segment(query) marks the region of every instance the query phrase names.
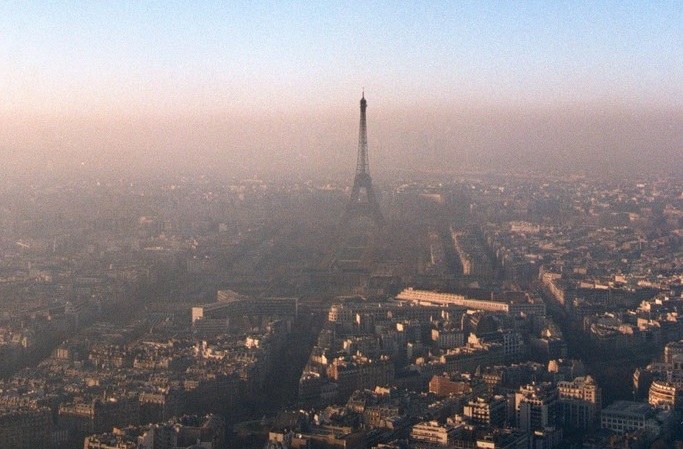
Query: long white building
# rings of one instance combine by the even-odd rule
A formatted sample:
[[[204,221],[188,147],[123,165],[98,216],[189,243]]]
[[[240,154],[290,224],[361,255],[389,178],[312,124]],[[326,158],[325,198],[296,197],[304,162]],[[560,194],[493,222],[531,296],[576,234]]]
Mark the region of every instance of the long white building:
[[[502,312],[514,315],[522,314],[541,316],[545,316],[546,312],[545,304],[538,298],[533,297],[529,295],[525,295],[525,300],[492,300],[472,299],[458,294],[446,293],[410,288],[406,288],[396,296],[396,300],[415,303],[420,305],[437,306],[453,305],[471,309],[493,312]]]

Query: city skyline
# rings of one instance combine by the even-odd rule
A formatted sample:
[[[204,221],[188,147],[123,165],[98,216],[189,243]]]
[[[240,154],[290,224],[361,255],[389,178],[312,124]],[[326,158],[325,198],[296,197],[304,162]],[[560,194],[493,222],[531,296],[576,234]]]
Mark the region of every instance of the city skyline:
[[[0,354],[0,449],[514,449],[683,449],[683,54],[683,4],[634,2],[348,2],[343,4],[294,2],[45,2],[0,2]]]

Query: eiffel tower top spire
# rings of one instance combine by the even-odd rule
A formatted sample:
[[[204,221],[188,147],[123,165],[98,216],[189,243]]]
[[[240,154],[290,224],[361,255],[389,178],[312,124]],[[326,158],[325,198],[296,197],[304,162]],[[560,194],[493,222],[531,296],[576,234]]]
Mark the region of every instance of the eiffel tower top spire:
[[[363,174],[370,175],[369,169],[368,148],[367,137],[366,114],[367,102],[364,96],[364,88],[360,102],[360,116],[359,137],[357,161],[356,175]]]

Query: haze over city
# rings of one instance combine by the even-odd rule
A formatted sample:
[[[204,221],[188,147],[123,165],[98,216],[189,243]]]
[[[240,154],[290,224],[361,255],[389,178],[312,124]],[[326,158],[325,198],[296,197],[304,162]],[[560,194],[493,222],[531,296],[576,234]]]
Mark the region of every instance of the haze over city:
[[[0,7],[0,147],[6,173],[85,170],[103,173],[206,171],[246,174],[295,172],[307,176],[345,176],[355,157],[356,102],[365,87],[373,123],[369,139],[378,176],[404,169],[455,171],[496,168],[604,173],[605,167],[616,173],[680,169],[683,135],[683,7],[678,2],[447,2],[432,5],[398,4],[394,2],[353,2],[341,5],[300,2],[233,2],[222,4],[205,1],[188,3],[74,2],[4,2]]]
[[[0,1],[0,449],[683,449],[683,2],[544,1],[358,2]]]

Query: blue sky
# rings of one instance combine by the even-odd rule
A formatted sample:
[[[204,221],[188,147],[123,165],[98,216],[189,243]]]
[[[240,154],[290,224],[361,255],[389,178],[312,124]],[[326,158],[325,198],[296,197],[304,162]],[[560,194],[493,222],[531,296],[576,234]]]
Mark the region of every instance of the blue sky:
[[[571,138],[571,151],[589,155],[629,145],[629,155],[642,155],[643,142],[654,142],[647,151],[669,155],[681,154],[683,142],[683,2],[573,1],[291,2],[123,1],[3,1],[0,9],[0,151],[23,157],[29,164],[67,156],[77,163],[88,154],[121,159],[145,152],[179,159],[188,149],[212,163],[214,155],[249,155],[255,167],[276,153],[286,165],[289,154],[318,165],[353,163],[359,93],[364,86],[368,98],[371,152],[380,160],[408,160],[416,146],[428,145],[436,165],[447,159],[457,160],[473,148],[495,159],[498,154],[550,154],[549,141],[562,143],[568,139],[542,135],[552,122]],[[508,148],[509,134],[492,135],[491,129],[528,130]],[[599,130],[585,115],[576,116],[578,110],[601,117]],[[328,158],[349,146],[349,155]],[[625,130],[634,133],[634,139],[624,140]],[[641,114],[624,118],[623,110]]]
[[[521,101],[593,101],[612,96],[625,101],[679,101],[683,83],[683,2],[668,2],[352,2],[42,2],[10,2],[0,4],[0,54],[5,62],[0,69],[0,81],[11,105],[29,109],[54,102],[63,107],[89,105],[125,107],[146,102],[182,106],[184,102],[212,105],[211,97],[227,102],[237,101],[251,107],[283,107],[316,101],[330,106],[364,86],[392,102],[405,102],[407,97],[418,96],[424,100]]]

